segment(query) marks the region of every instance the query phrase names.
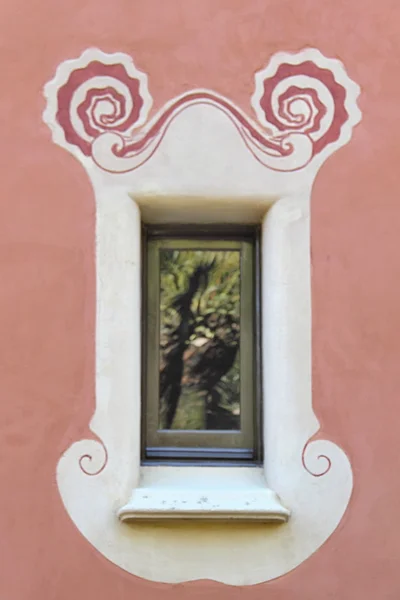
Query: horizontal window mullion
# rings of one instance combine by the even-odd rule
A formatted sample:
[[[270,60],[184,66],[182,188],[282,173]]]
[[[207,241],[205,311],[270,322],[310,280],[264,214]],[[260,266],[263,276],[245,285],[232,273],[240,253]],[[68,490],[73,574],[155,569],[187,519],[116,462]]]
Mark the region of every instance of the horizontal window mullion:
[[[252,448],[223,448],[203,447],[199,448],[181,447],[148,447],[146,450],[146,457],[150,459],[152,458],[181,459],[192,459],[235,460],[252,460],[254,457],[254,452]]]

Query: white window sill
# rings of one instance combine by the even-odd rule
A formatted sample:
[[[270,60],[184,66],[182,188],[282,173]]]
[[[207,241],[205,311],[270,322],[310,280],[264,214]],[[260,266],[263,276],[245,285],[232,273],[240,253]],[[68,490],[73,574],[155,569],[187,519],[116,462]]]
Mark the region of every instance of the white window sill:
[[[139,487],[134,490],[128,503],[117,512],[121,521],[142,520],[196,519],[203,520],[223,520],[258,521],[276,523],[283,523],[288,521],[291,512],[281,503],[279,496],[266,485],[263,469],[256,467],[173,467],[158,466],[154,467],[142,467]]]

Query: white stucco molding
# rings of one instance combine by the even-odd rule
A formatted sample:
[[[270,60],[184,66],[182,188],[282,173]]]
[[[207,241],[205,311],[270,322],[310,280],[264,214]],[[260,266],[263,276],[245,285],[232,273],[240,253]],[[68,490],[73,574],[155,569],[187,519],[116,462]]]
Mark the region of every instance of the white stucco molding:
[[[146,75],[137,70],[129,56],[89,49],[78,59],[61,63],[53,80],[45,86],[47,105],[43,118],[52,131],[54,142],[69,150],[83,165],[93,185],[96,201],[96,263],[97,297],[96,334],[96,408],[90,425],[94,439],[77,441],[60,457],[56,479],[66,510],[79,530],[98,551],[126,571],[152,580],[170,582],[208,578],[232,584],[252,584],[283,575],[304,561],[332,534],[344,514],[352,489],[352,472],[347,456],[333,442],[317,438],[319,425],[311,403],[311,331],[309,202],[313,180],[324,159],[348,141],[361,116],[356,104],[359,87],[347,77],[342,64],[311,48],[295,54],[279,53],[255,76],[256,86],[251,102],[258,121],[252,120],[232,102],[209,90],[193,90],[173,99],[148,121],[151,102]],[[156,222],[262,222],[263,354],[265,463],[262,468],[140,467],[140,284],[140,220]],[[266,525],[262,521],[286,521],[291,511],[290,521],[280,526]],[[162,528],[153,523],[152,519],[169,519]],[[256,523],[239,524],[239,519]]]
[[[291,512],[284,506],[277,494],[267,487],[263,469],[259,468],[240,468],[229,467],[225,468],[185,466],[181,467],[170,467],[156,466],[142,468],[140,485],[134,489],[130,500],[118,512],[120,519],[126,521],[139,519],[152,520],[172,520],[196,519],[204,521],[221,520],[259,521],[278,524],[287,522]]]

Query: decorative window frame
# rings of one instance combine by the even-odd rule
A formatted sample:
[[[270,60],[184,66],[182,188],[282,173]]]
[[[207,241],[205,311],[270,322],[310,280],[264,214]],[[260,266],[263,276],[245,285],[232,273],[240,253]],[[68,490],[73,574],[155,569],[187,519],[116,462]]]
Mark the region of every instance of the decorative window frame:
[[[325,159],[348,141],[361,115],[356,103],[360,88],[348,78],[340,61],[326,58],[316,49],[274,55],[266,68],[255,74],[256,88],[251,102],[258,121],[254,122],[229,100],[209,90],[192,90],[170,101],[147,123],[151,102],[146,75],[137,70],[129,56],[88,49],[80,58],[61,63],[54,79],[45,86],[47,105],[43,118],[52,131],[54,142],[70,151],[83,165],[92,183],[96,201],[96,270],[97,292],[96,339],[96,408],[90,426],[94,439],[77,441],[62,455],[57,468],[57,483],[67,512],[82,534],[107,558],[130,573],[153,580],[171,582],[208,578],[236,585],[266,581],[290,571],[312,554],[337,527],[347,506],[352,490],[352,471],[347,457],[338,446],[317,436],[319,425],[311,404],[311,326],[309,202],[313,180]],[[263,467],[144,467],[140,465],[141,295],[140,235],[142,218],[154,222],[262,222],[262,286],[265,458]],[[170,519],[168,526],[158,527],[154,519]],[[259,522],[241,527],[238,520]],[[286,523],[276,528],[264,523]]]

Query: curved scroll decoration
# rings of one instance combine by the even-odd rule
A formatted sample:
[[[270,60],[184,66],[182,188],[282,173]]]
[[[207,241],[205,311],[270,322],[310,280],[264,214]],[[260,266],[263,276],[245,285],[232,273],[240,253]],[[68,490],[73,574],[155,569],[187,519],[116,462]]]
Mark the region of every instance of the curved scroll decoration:
[[[85,475],[92,476],[96,476],[103,472],[107,465],[108,461],[108,451],[103,441],[99,439],[95,440],[85,440],[85,445],[88,448],[86,452],[80,456],[78,463],[81,470]]]
[[[269,440],[273,460],[266,467],[268,484],[278,491],[294,514],[283,530],[272,527],[265,536],[262,528],[245,537],[233,527],[228,539],[210,532],[199,555],[198,536],[187,536],[185,529],[158,528],[157,543],[138,526],[121,527],[116,515],[140,477],[140,442],[137,424],[140,388],[132,376],[133,343],[114,360],[113,351],[121,342],[121,332],[129,320],[127,335],[132,341],[132,307],[137,300],[132,283],[138,284],[140,217],[136,195],[154,193],[164,200],[178,193],[183,199],[200,190],[212,201],[215,193],[245,203],[249,189],[253,198],[276,200],[269,223],[275,253],[289,240],[288,226],[295,225],[294,252],[282,252],[282,263],[278,270],[276,299],[289,274],[295,290],[300,289],[300,305],[309,309],[309,287],[299,286],[298,265],[309,275],[309,195],[318,167],[334,151],[348,142],[361,114],[357,106],[358,86],[349,79],[341,62],[327,58],[315,49],[273,55],[266,67],[255,74],[255,90],[250,102],[256,118],[252,118],[228,99],[208,89],[190,90],[170,101],[149,119],[152,103],[147,78],[125,53],[106,54],[97,49],[88,49],[78,58],[61,63],[53,80],[44,87],[47,105],[43,118],[51,130],[54,142],[70,151],[82,163],[92,183],[96,200],[97,237],[98,317],[96,324],[96,410],[90,426],[93,438],[75,441],[61,457],[57,467],[57,484],[67,512],[84,537],[105,557],[131,574],[156,581],[176,582],[209,578],[233,585],[246,585],[274,579],[294,569],[318,549],[337,527],[349,502],[353,485],[351,466],[346,454],[330,440],[316,439],[318,424],[312,405],[309,365],[309,319],[301,330],[296,321],[294,336],[306,354],[294,371],[297,385],[284,386],[270,412],[270,426],[274,433]],[[296,415],[302,416],[284,421],[292,411],[292,389],[296,388]],[[125,301],[116,303],[115,290],[123,287]],[[243,561],[255,568],[243,574]],[[296,252],[302,253],[299,262],[292,260]],[[156,558],[150,564],[146,558],[151,552]],[[217,145],[210,154],[209,139]],[[256,160],[247,160],[247,149]],[[183,555],[189,557],[182,569]],[[181,182],[175,178],[185,172]]]
[[[303,467],[308,473],[314,477],[321,477],[327,474],[330,470],[332,466],[332,462],[329,456],[325,453],[318,453],[319,440],[315,440],[311,438],[306,443],[303,449],[301,458]]]
[[[304,168],[314,157],[339,140],[359,119],[359,113],[354,101],[359,89],[346,75],[342,66],[338,61],[327,59],[314,49],[295,54],[280,53],[273,58],[268,66],[255,75],[256,87],[252,101],[259,123],[255,123],[230,101],[214,92],[202,89],[190,91],[172,100],[144,127],[152,102],[147,85],[147,76],[134,66],[131,58],[123,54],[105,54],[99,50],[92,49],[85,52],[79,59],[68,61],[60,66],[55,79],[46,86],[45,93],[49,101],[45,119],[53,130],[55,141],[92,158],[99,168],[110,173],[124,173],[138,168],[153,155],[174,119],[184,110],[196,104],[210,104],[225,113],[232,122],[248,148],[258,161],[272,170],[287,172]],[[352,93],[350,102],[347,95],[350,89]]]

